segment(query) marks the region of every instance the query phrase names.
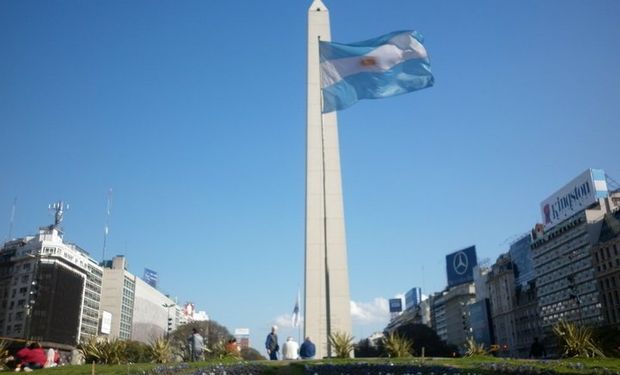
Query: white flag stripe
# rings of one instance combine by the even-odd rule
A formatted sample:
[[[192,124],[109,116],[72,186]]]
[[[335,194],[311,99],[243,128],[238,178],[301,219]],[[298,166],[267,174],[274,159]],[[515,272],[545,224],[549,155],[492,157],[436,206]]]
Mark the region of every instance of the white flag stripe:
[[[343,79],[344,77],[363,72],[384,72],[401,63],[407,60],[425,58],[428,56],[424,46],[409,34],[399,34],[390,40],[388,43],[377,48],[365,55],[325,61],[321,63],[321,87],[327,87]]]

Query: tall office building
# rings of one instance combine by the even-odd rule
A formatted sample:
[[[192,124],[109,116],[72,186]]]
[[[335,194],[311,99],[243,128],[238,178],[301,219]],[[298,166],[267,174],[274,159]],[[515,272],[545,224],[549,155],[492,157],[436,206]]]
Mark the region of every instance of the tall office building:
[[[175,302],[165,295],[153,287],[150,283],[139,278],[135,278],[135,282],[134,305],[132,317],[132,330],[131,339],[137,341],[148,343],[167,334],[168,330],[173,331],[177,326],[177,322]]]
[[[620,328],[620,210],[616,210],[612,213],[606,214],[603,220],[600,232],[598,243],[592,248],[594,272],[598,285],[604,321],[603,325]]]
[[[36,236],[30,236],[6,242],[0,252],[0,335],[10,337],[36,340],[63,348],[74,346],[83,338],[96,335],[99,321],[100,275],[101,269],[86,251],[75,245],[64,241],[59,225],[62,217],[53,225],[41,228]]]
[[[131,339],[132,333],[133,314],[135,299],[136,277],[127,270],[127,264],[126,259],[122,256],[116,256],[110,261],[104,262],[101,302],[100,307],[102,313],[105,312],[110,313],[112,317],[111,325],[109,334],[111,338]]]
[[[537,297],[540,311],[542,330],[548,333],[557,321],[562,320],[577,322],[583,324],[597,325],[603,323],[603,313],[593,267],[592,248],[598,241],[601,223],[605,214],[615,209],[617,203],[614,198],[608,196],[604,172],[599,170],[587,170],[541,203],[542,218],[545,225],[544,232],[531,245],[534,266],[537,277],[536,282]]]
[[[417,287],[415,287],[406,292],[405,297],[405,309],[410,309],[416,307],[422,300],[422,295],[421,288]]]
[[[337,118],[335,112],[323,114],[322,109],[319,56],[319,40],[331,41],[329,11],[320,0],[314,0],[308,12],[307,69],[307,145],[306,168],[306,213],[304,335],[312,337],[316,344],[316,357],[321,358],[328,355],[328,334],[336,332],[352,333],[351,321],[348,272],[344,213],[342,193]]]
[[[499,345],[502,349],[501,354],[506,355],[512,354],[515,347],[515,339],[516,337],[513,312],[514,302],[515,281],[513,264],[508,254],[502,254],[498,259],[491,267],[487,281],[489,289],[491,313],[495,338],[495,343]]]

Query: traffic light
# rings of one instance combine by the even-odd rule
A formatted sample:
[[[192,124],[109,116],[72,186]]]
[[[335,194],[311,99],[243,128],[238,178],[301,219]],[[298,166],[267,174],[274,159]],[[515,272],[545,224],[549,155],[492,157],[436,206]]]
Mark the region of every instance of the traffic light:
[[[167,329],[169,333],[170,331],[171,333],[173,324],[173,320],[172,318],[168,318],[168,327]]]

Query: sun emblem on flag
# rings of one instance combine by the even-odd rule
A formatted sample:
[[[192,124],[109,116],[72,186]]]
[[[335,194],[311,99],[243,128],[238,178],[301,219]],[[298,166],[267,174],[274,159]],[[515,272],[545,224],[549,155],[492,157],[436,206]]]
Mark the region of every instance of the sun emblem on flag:
[[[366,57],[361,58],[360,63],[362,66],[367,67],[375,66],[377,63],[377,59],[374,57],[370,56],[366,56]]]

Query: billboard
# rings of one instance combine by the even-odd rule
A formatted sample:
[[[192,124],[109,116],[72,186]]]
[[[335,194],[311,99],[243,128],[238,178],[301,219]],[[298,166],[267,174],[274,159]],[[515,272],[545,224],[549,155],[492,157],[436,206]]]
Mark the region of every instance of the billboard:
[[[143,280],[148,284],[154,288],[157,289],[158,279],[158,273],[145,267],[144,272]]]
[[[112,315],[110,312],[106,311],[102,311],[101,318],[101,325],[100,332],[104,334],[108,334],[109,335],[111,333]]]
[[[470,247],[457,251],[446,256],[446,266],[448,282],[449,287],[465,283],[473,282],[473,269],[477,264],[477,259],[475,246],[470,246]]]
[[[599,199],[608,196],[608,190],[604,170],[598,169],[588,169],[540,203],[542,219],[546,229],[553,227],[560,222],[585,209]]]
[[[394,313],[401,312],[402,310],[402,300],[399,298],[392,298],[394,299],[389,299],[389,311],[390,313]]]

